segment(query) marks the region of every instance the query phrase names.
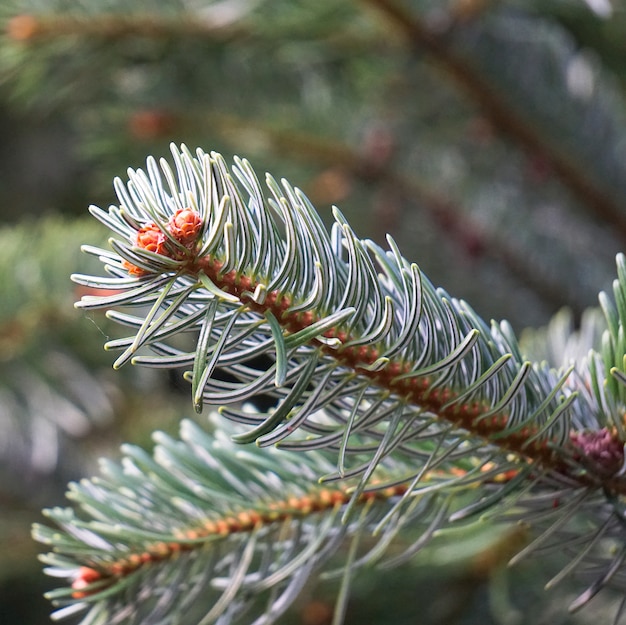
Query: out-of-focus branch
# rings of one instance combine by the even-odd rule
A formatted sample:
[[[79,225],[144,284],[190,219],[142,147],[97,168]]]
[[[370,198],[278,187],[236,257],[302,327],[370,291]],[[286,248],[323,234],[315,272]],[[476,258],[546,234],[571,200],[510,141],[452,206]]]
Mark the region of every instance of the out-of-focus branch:
[[[516,142],[529,153],[541,156],[561,182],[566,187],[583,203],[596,214],[611,224],[626,240],[626,213],[621,206],[590,178],[580,164],[576,163],[554,145],[536,128],[525,120],[515,111],[473,64],[453,51],[443,36],[434,32],[414,13],[394,0],[363,0],[388,18],[391,24],[401,32],[415,49],[421,52],[426,51],[480,109],[498,131]]]
[[[258,31],[236,15],[226,13],[222,15],[216,11],[214,16],[206,15],[201,16],[185,14],[178,16],[163,16],[156,13],[103,13],[94,15],[62,14],[19,14],[8,20],[4,28],[5,35],[13,41],[31,44],[43,41],[76,37],[83,39],[120,40],[138,38],[161,40],[193,38],[222,43],[234,41],[259,42],[276,47],[276,37],[296,41],[313,38],[317,42],[343,53],[360,54],[374,50],[381,54],[403,45],[393,41],[383,40],[369,34],[352,33],[312,33],[306,25],[299,28],[295,25],[271,35]]]
[[[189,37],[209,37],[221,40],[226,40],[246,34],[241,26],[206,19],[168,18],[146,14],[110,14],[85,16],[54,14],[46,15],[22,14],[9,19],[6,28],[6,33],[12,40],[30,42],[44,39],[74,36],[118,39],[133,36],[156,38]]]

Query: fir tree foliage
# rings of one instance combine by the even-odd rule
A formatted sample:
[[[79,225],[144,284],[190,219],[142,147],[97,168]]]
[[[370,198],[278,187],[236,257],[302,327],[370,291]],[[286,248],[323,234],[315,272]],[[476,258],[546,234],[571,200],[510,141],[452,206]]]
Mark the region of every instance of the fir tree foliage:
[[[76,335],[76,316],[70,305],[76,296],[66,275],[78,266],[94,270],[98,265],[77,251],[78,241],[105,241],[97,225],[84,219],[71,223],[66,220],[49,218],[36,223],[29,222],[0,230],[0,271],[11,278],[4,280],[0,288],[2,303],[0,311],[0,457],[1,493],[24,499],[41,497],[32,486],[36,477],[53,478],[57,472],[59,493],[71,475],[67,465],[78,464],[78,454],[67,452],[74,447],[71,441],[83,438],[94,428],[101,428],[113,422],[114,398],[106,382],[98,372],[90,372],[83,364],[90,358],[98,360],[97,342]],[[32,249],[37,241],[36,252]]]
[[[405,559],[383,557],[395,538],[408,528],[419,533],[405,557],[413,557],[434,535],[484,518],[527,523],[534,536],[514,560],[555,548],[572,559],[548,584],[554,585],[575,572],[587,583],[571,607],[577,610],[607,584],[624,592],[626,545],[623,534],[624,504],[624,322],[626,318],[626,261],[620,256],[613,298],[600,296],[607,323],[600,346],[590,345],[600,322],[570,341],[575,358],[566,363],[527,360],[508,323],[485,322],[464,302],[435,287],[416,265],[406,260],[391,237],[386,249],[356,235],[337,207],[329,230],[302,191],[268,175],[263,186],[248,161],[236,158],[231,169],[220,154],[172,146],[172,160],[148,158],[145,170],[128,170],[129,182],[115,181],[119,205],[90,211],[115,234],[110,251],[85,245],[85,251],[101,259],[107,276],[73,275],[75,282],[103,294],[84,296],[77,306],[86,310],[106,308],[108,316],[129,330],[128,336],[108,341],[107,349],[117,350],[116,369],[129,363],[160,368],[186,368],[194,407],[221,405],[214,436],[184,421],[179,442],[157,433],[154,454],[127,446],[122,464],[104,463],[102,476],[73,485],[69,494],[78,508],[46,511],[61,531],[37,525],[34,536],[54,550],[44,558],[50,574],[68,580],[66,586],[49,594],[60,607],[57,617],[89,609],[82,623],[230,623],[240,616],[254,623],[274,623],[310,574],[327,566],[337,547],[347,541],[335,621],[340,623],[352,574],[361,565]],[[261,395],[271,397],[273,406],[263,411],[246,404]]]

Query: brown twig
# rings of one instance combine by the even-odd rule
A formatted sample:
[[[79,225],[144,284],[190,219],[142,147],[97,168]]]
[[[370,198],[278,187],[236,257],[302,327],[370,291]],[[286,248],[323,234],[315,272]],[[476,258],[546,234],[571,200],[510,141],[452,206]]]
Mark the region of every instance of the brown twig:
[[[345,488],[318,487],[307,494],[271,502],[263,506],[266,510],[249,509],[207,518],[204,523],[180,529],[174,532],[171,540],[155,540],[127,553],[124,558],[100,564],[98,568],[83,566],[78,569],[72,584],[72,598],[80,599],[97,594],[139,570],[151,566],[179,557],[183,553],[206,548],[207,543],[223,540],[234,534],[251,534],[261,528],[308,517],[315,514],[337,509],[350,501],[351,496]],[[361,495],[357,501],[361,506],[403,495],[407,490],[406,486],[400,485],[382,490],[367,492]]]

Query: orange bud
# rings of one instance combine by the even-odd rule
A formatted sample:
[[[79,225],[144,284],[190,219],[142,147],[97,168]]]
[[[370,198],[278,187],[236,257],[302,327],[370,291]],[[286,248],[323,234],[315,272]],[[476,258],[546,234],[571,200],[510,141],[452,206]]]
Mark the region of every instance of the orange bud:
[[[71,586],[75,591],[72,595],[73,598],[80,599],[88,596],[89,592],[83,592],[83,589],[90,585],[93,582],[101,578],[101,573],[92,568],[82,566],[79,570],[78,574]]]
[[[198,212],[191,208],[178,209],[168,222],[167,226],[170,233],[182,244],[186,246],[195,243],[197,239],[203,224],[202,220]]]
[[[122,264],[124,269],[126,269],[130,275],[134,275],[139,277],[143,276],[148,273],[143,269],[134,265],[127,260],[123,260]]]
[[[137,232],[136,239],[136,246],[161,255],[169,255],[165,246],[166,240],[165,234],[161,230],[156,224],[150,223],[143,227]]]

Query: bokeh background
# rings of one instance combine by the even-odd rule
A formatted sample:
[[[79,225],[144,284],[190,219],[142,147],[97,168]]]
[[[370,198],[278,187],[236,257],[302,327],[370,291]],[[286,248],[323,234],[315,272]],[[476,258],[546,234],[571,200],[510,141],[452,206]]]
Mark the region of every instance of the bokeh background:
[[[93,261],[79,251],[82,243],[106,245],[107,232],[86,213],[90,203],[102,206],[115,202],[112,179],[144,164],[147,155],[168,156],[170,141],[247,157],[261,176],[265,170],[302,188],[328,221],[332,204],[338,204],[359,235],[384,243],[389,232],[409,259],[418,263],[435,284],[466,300],[485,318],[508,319],[516,330],[545,325],[559,309],[558,328],[577,327],[586,308],[596,306],[598,291],[612,288],[615,255],[626,247],[626,6],[618,0],[144,0],[3,0],[0,9],[0,541],[0,623],[45,624],[50,607],[40,595],[52,585],[42,574],[29,528],[44,506],[63,505],[66,482],[96,473],[98,456],[117,456],[121,440],[149,445],[152,429],[176,431],[179,418],[191,416],[188,390],[177,375],[129,368],[121,374],[110,371],[114,356],[103,351],[102,343],[116,332],[103,315],[78,313],[71,305],[81,294],[68,278],[71,273],[89,271]],[[407,624],[608,622],[609,595],[578,615],[567,615],[566,604],[575,587],[543,593],[551,562],[532,562],[508,573],[505,560],[524,537],[515,529],[500,534],[489,532],[433,546],[419,563],[382,576],[370,572],[359,580],[346,622]],[[283,622],[310,625],[329,623],[334,587],[322,583],[310,588]]]

